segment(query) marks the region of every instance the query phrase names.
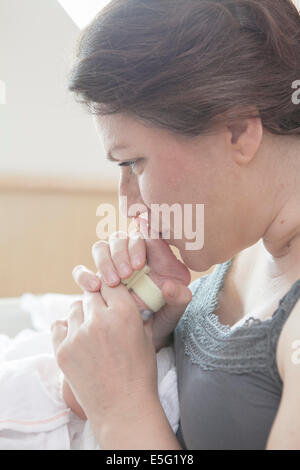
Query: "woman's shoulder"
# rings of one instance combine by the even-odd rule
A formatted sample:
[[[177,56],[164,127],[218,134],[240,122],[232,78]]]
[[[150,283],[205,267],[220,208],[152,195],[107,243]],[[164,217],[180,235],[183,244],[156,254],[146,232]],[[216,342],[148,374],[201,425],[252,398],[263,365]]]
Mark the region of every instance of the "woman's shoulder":
[[[300,385],[300,279],[294,285],[294,291],[298,293],[297,298],[294,299],[296,303],[290,312],[283,326],[278,340],[277,349],[277,360],[278,370],[282,380],[284,382],[287,377],[294,377],[299,376],[299,387]]]
[[[268,444],[268,449],[277,448],[299,449],[299,430],[300,409],[299,400],[300,378],[300,280],[292,287],[299,290],[298,301],[292,310],[284,326],[278,342],[277,357],[278,372],[284,385],[282,397],[279,409],[270,436]]]

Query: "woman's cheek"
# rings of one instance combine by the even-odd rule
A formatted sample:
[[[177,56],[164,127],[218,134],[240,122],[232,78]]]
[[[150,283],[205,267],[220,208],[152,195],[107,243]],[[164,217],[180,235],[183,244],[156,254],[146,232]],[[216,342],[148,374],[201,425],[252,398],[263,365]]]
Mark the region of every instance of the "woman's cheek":
[[[144,174],[143,173],[140,177],[139,182],[140,193],[145,205],[150,208],[151,204],[155,203],[157,197],[156,194],[156,181],[152,180],[151,176]]]
[[[151,204],[167,204],[171,206],[174,202],[178,202],[179,197],[178,188],[178,177],[171,168],[161,166],[154,166],[147,165],[138,177],[140,194],[145,204],[151,211]]]

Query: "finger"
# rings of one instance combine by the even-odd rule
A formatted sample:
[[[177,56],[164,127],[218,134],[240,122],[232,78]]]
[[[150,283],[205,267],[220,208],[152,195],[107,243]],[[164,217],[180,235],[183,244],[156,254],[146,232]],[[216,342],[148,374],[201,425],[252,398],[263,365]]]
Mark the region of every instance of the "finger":
[[[100,315],[106,308],[107,310],[107,305],[103,297],[101,292],[94,293],[89,292],[85,290],[83,297],[83,302],[84,320],[88,322],[92,320],[95,315]],[[108,287],[105,283],[102,282],[101,291],[104,287],[113,291],[117,288],[112,288]]]
[[[108,307],[113,309],[115,308],[118,312],[121,307],[128,307],[133,309],[138,312],[138,308],[133,298],[127,288],[122,282],[120,285],[113,288],[111,288],[105,284],[102,285],[101,290],[101,294]]]
[[[146,262],[146,243],[141,233],[137,231],[138,232],[130,233],[129,235],[128,250],[131,264],[134,270],[142,269]]]
[[[78,265],[73,269],[72,274],[75,281],[78,285],[83,291],[87,290],[94,291],[99,291],[101,286],[101,283],[99,279],[96,274],[91,271],[84,266],[80,265]]]
[[[152,340],[153,338],[153,331],[154,317],[153,315],[149,317],[149,319],[145,322],[144,323],[144,330],[146,335]]]
[[[121,279],[125,279],[129,277],[133,274],[133,270],[129,256],[128,250],[128,246],[129,236],[126,232],[121,231],[115,232],[109,237],[110,250],[113,263],[118,274]]]
[[[177,282],[170,280],[164,282],[161,288],[163,296],[166,301],[168,305],[172,305],[181,308],[189,303],[192,299],[192,293],[190,289],[186,286]]]
[[[58,320],[52,324],[51,327],[51,333],[52,333],[51,337],[52,341],[53,349],[55,353],[67,336],[68,330],[68,326],[67,321]]]
[[[69,337],[75,334],[83,322],[84,318],[83,304],[82,300],[77,300],[79,301],[74,302],[71,304],[69,313],[67,321],[68,321],[68,332],[67,336]]]
[[[111,286],[115,286],[120,283],[120,279],[117,271],[111,257],[110,246],[107,241],[100,240],[93,244],[92,251],[92,255],[96,266],[99,273],[103,276],[104,280],[107,284]]]

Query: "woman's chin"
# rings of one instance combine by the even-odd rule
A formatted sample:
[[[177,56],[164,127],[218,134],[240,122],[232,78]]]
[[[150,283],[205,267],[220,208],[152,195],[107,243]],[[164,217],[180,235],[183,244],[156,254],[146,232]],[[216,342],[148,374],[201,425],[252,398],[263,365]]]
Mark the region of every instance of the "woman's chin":
[[[180,254],[182,260],[186,267],[193,271],[198,272],[204,272],[208,271],[211,267],[212,266],[207,266],[204,259],[197,250],[193,251],[194,250],[187,250],[181,245],[177,244],[176,248],[177,248]]]

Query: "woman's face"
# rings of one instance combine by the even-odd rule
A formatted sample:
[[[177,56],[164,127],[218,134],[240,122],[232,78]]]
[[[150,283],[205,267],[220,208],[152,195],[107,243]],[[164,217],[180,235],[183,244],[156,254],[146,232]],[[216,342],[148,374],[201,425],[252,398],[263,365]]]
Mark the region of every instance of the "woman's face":
[[[127,196],[127,207],[133,204],[143,204],[147,209],[150,220],[154,212],[158,212],[156,205],[166,204],[170,208],[174,203],[179,204],[181,210],[175,218],[158,215],[162,226],[170,231],[169,243],[178,249],[185,264],[191,269],[197,271],[205,271],[215,264],[224,262],[246,247],[251,245],[256,241],[255,236],[249,229],[249,211],[253,210],[250,192],[246,182],[245,169],[236,163],[234,156],[235,149],[232,143],[232,135],[228,129],[220,130],[219,134],[193,138],[189,137],[177,137],[165,130],[150,126],[127,115],[117,114],[108,116],[94,116],[95,125],[107,153],[116,146],[124,145],[127,149],[112,150],[111,155],[116,161],[115,165],[129,162],[135,162],[132,166],[121,166],[119,196]],[[197,232],[199,240],[199,231],[203,233],[203,243],[196,249],[187,249],[186,243],[197,245],[195,237],[192,241],[190,237],[191,229]],[[186,203],[192,208],[193,225],[185,230],[184,213]],[[204,221],[196,218],[196,204],[204,204]],[[181,237],[177,238],[181,228]],[[123,216],[133,217],[127,213]]]

